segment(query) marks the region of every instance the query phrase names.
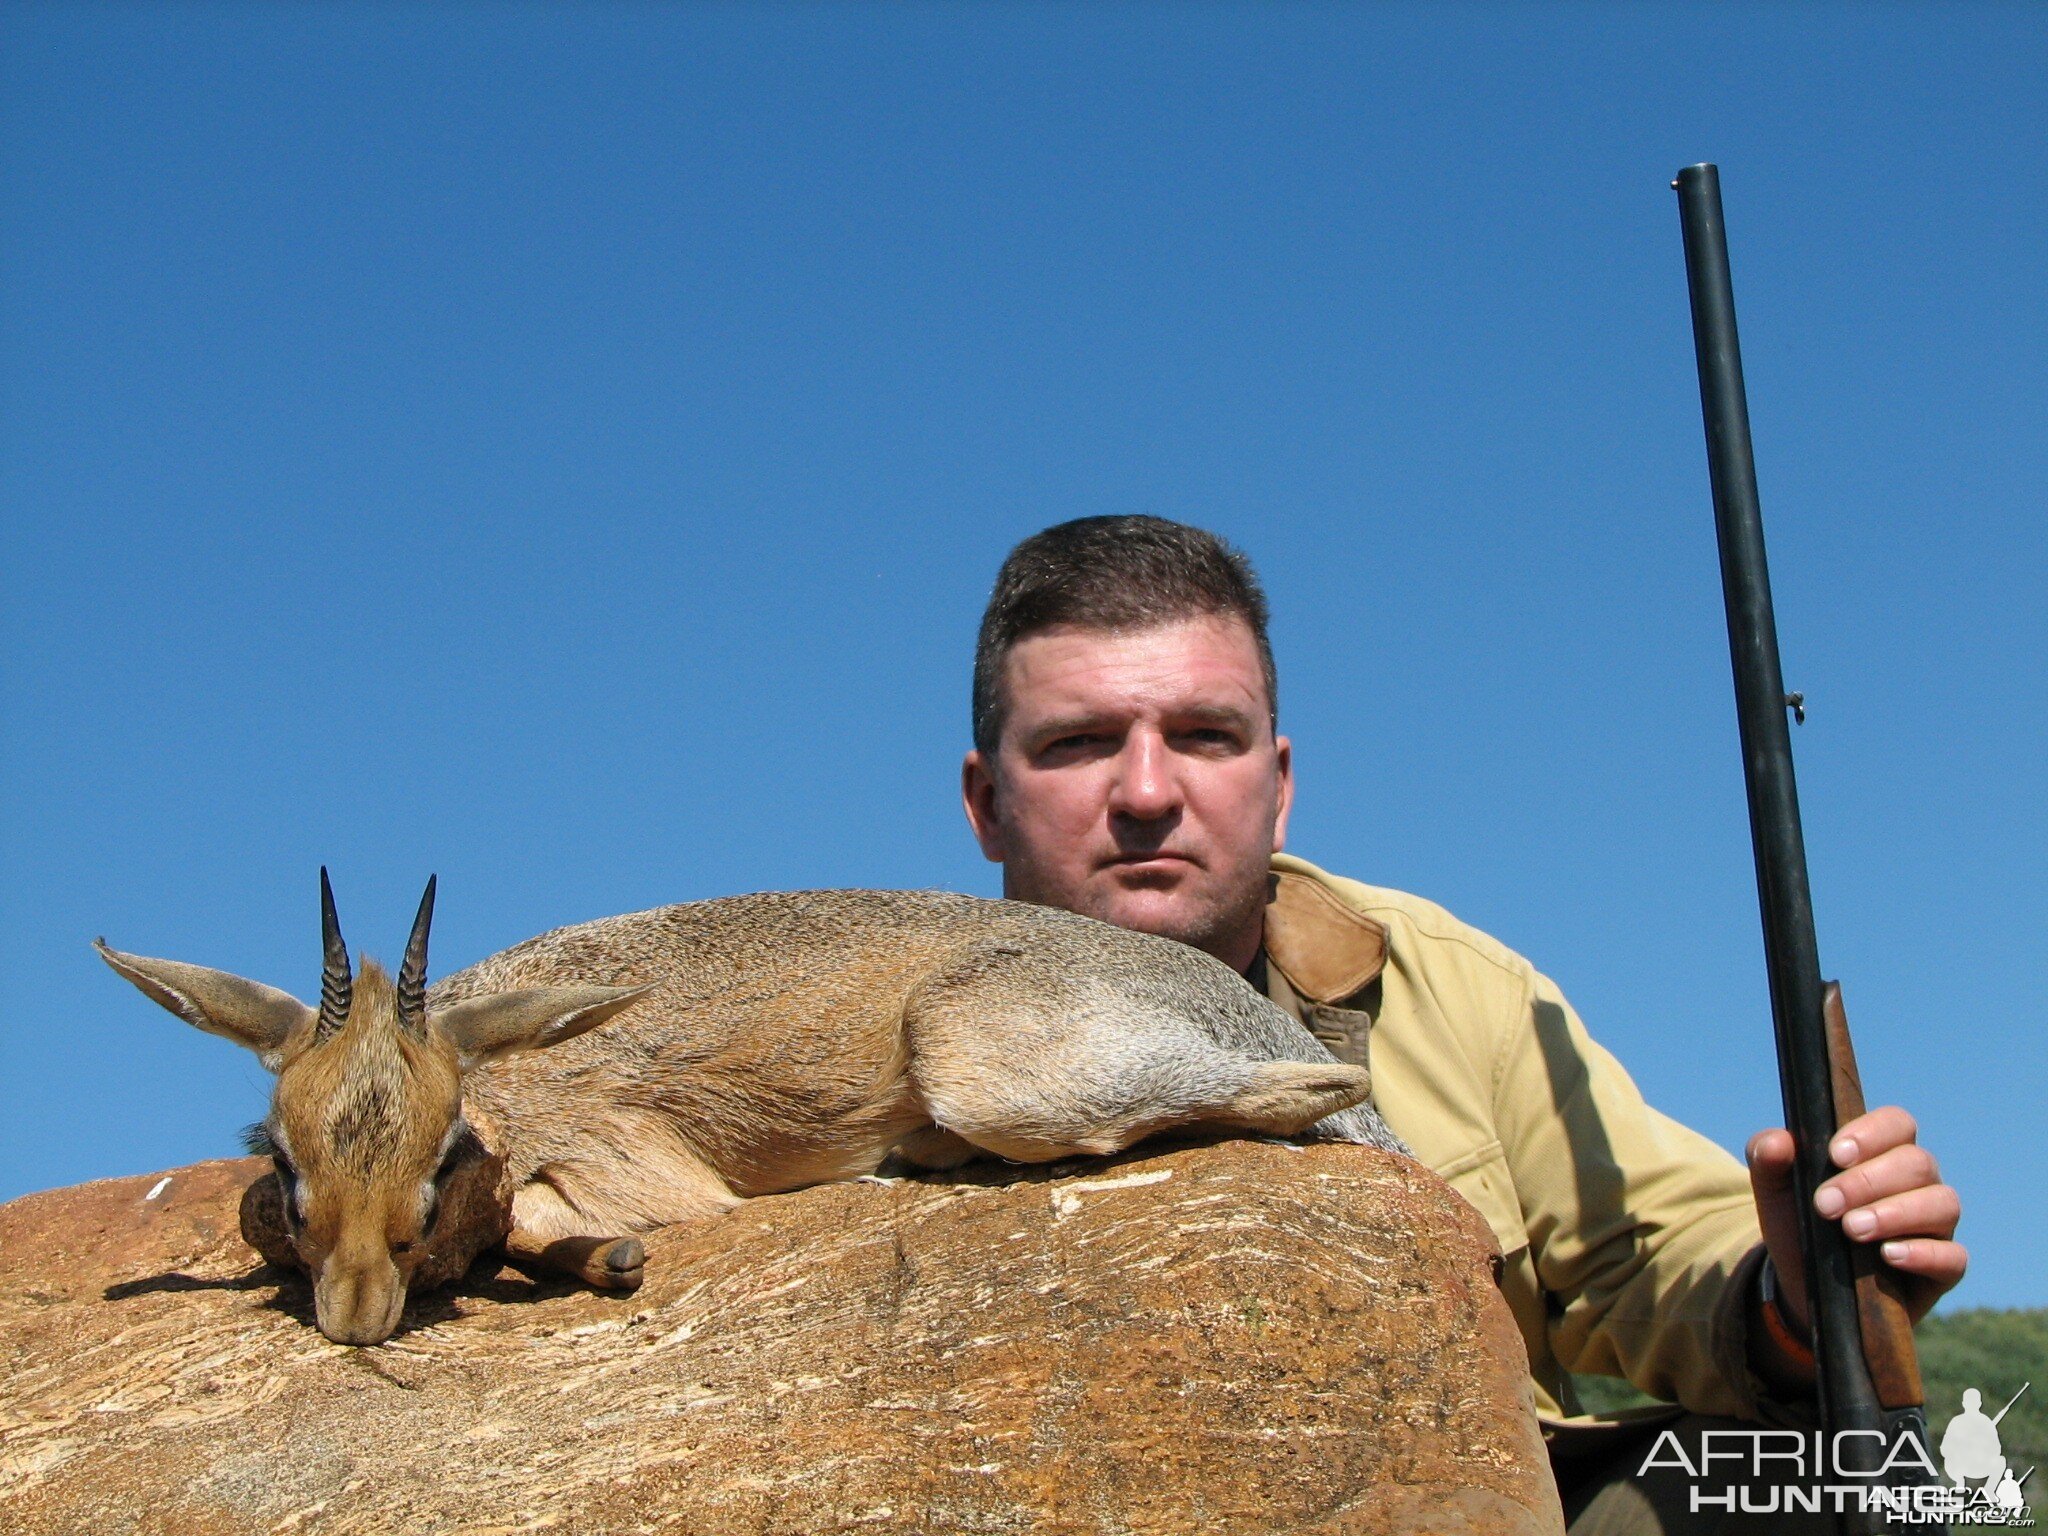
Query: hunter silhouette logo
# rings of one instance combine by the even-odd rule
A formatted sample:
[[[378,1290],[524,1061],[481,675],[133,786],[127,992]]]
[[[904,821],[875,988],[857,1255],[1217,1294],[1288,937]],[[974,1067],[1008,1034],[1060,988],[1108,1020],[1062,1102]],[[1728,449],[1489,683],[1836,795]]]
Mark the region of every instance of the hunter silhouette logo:
[[[1980,1510],[1996,1519],[1968,1519],[1968,1523],[2034,1524],[2033,1518],[2026,1508],[2023,1487],[2035,1470],[2031,1467],[2016,1477],[2003,1451],[1997,1425],[2030,1386],[2030,1382],[2023,1385],[1994,1417],[1981,1412],[1982,1394],[1973,1387],[1962,1393],[1961,1410],[1942,1431],[1939,1448],[1944,1470],[1957,1492],[1970,1496],[1963,1509],[1968,1513]]]
[[[1960,1409],[1939,1434],[1937,1470],[1917,1441],[1905,1437],[1891,1446],[1883,1466],[1873,1474],[1839,1443],[1858,1434],[1848,1430],[1830,1439],[1821,1432],[1784,1429],[1709,1430],[1691,1450],[1672,1429],[1663,1430],[1637,1470],[1639,1478],[1657,1469],[1682,1469],[1692,1480],[1689,1502],[1693,1513],[1711,1510],[1748,1514],[1863,1512],[1882,1515],[1896,1525],[2033,1527],[2036,1521],[2023,1492],[2035,1468],[2015,1472],[2002,1446],[1997,1425],[2030,1387],[2025,1383],[1994,1416],[1982,1412],[1982,1395],[1975,1387],[1962,1393]],[[1895,1469],[1919,1468],[1921,1486],[1891,1486],[1885,1479]]]

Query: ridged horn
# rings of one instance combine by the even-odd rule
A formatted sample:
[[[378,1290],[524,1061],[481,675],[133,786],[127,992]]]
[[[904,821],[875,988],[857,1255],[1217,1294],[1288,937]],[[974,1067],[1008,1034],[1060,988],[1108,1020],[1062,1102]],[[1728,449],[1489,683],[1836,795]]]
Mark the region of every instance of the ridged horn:
[[[436,889],[436,877],[430,875],[412,929],[396,985],[397,1012],[401,1026],[414,1035],[423,1035],[425,1028],[425,995],[428,943]]]
[[[349,958],[339,927],[335,905],[327,870],[323,865],[320,872],[324,958],[316,1039],[328,1038],[342,1027],[349,1012],[352,1000],[352,976]]]

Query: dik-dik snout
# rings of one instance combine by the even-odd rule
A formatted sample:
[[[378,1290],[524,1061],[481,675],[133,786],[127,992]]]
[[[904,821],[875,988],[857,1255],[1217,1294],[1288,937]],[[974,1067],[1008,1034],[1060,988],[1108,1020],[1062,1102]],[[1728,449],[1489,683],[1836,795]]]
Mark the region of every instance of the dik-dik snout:
[[[411,1275],[436,1241],[437,1250],[464,1244],[464,1232],[440,1232],[444,1188],[457,1170],[449,1155],[461,1144],[460,1067],[454,1048],[435,1027],[409,1028],[390,980],[374,961],[364,959],[342,1027],[287,1054],[260,1137],[273,1159],[284,1228],[296,1263],[313,1278],[319,1328],[341,1343],[379,1343],[395,1330]]]
[[[122,954],[97,941],[101,957],[154,1001],[199,1028],[225,1036],[255,1052],[277,1079],[269,1112],[250,1145],[274,1158],[274,1176],[245,1203],[244,1228],[268,1259],[302,1269],[313,1279],[318,1326],[329,1339],[348,1344],[381,1343],[396,1330],[413,1277],[452,1279],[510,1228],[509,1192],[497,1188],[502,1162],[487,1152],[462,1117],[462,1077],[477,1064],[512,1051],[553,1045],[597,1026],[651,989],[569,985],[504,992],[429,1010],[425,1000],[427,948],[436,883],[429,879],[396,982],[367,956],[353,973],[324,868],[321,873],[324,962],[318,1009],[272,987],[204,967]]]

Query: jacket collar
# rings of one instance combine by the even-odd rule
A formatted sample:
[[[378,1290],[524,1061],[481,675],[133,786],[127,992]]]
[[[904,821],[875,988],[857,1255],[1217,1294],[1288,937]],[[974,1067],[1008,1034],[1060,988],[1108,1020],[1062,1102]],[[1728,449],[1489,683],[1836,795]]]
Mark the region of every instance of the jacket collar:
[[[1381,924],[1349,908],[1332,891],[1306,874],[1278,867],[1269,874],[1269,897],[1265,915],[1264,946],[1267,963],[1281,973],[1296,993],[1313,1004],[1342,1004],[1377,978],[1385,965],[1387,932]]]

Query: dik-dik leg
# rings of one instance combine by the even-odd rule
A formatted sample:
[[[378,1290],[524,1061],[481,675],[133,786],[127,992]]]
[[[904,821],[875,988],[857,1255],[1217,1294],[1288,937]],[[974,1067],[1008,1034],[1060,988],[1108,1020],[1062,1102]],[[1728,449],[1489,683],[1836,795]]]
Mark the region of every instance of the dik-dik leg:
[[[1163,1005],[1143,991],[1045,973],[1025,955],[1005,956],[952,982],[941,982],[914,1001],[908,1017],[913,1083],[938,1129],[1012,1160],[1038,1162],[1071,1155],[1115,1153],[1153,1133],[1204,1124],[1291,1136],[1369,1097],[1369,1071],[1334,1061],[1298,1024],[1246,990],[1242,999],[1226,993],[1213,1016]]]
[[[950,1131],[931,1126],[914,1132],[900,1140],[893,1150],[896,1156],[916,1168],[935,1171],[946,1171],[959,1167],[974,1158],[978,1150],[973,1143]]]
[[[646,1251],[636,1232],[717,1217],[742,1199],[658,1117],[613,1117],[609,1145],[622,1150],[601,1161],[572,1160],[548,1164],[512,1194],[512,1229],[503,1246],[514,1262],[565,1272],[603,1289],[632,1290],[642,1282]]]
[[[589,1233],[589,1221],[550,1184],[536,1180],[521,1187],[514,1195],[512,1209],[513,1225],[503,1244],[508,1258],[521,1265],[563,1272],[599,1288],[631,1291],[639,1286],[644,1276],[645,1246],[637,1236],[606,1236]]]

